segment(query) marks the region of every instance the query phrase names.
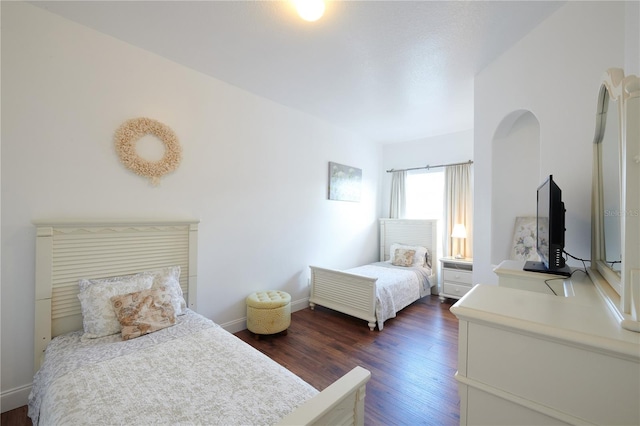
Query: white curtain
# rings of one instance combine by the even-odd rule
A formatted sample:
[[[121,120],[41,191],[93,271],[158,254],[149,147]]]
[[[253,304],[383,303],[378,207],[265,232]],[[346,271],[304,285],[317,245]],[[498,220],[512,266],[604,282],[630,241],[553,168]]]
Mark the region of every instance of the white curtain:
[[[390,207],[389,218],[404,218],[406,211],[406,192],[405,187],[406,175],[406,171],[397,171],[392,173]]]
[[[467,258],[472,258],[473,234],[473,192],[472,183],[471,164],[462,164],[464,165],[447,166],[445,170],[444,215],[444,219],[443,252],[445,256],[455,256],[459,254]],[[466,238],[464,239],[451,237],[452,229],[457,224],[463,224],[466,230]]]

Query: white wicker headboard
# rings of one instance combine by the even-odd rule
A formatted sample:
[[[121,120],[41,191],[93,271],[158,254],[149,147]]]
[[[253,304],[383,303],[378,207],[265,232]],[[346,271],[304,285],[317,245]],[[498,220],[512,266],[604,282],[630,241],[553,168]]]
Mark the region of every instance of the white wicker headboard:
[[[385,261],[389,259],[390,255],[390,248],[391,244],[396,243],[426,247],[430,251],[432,258],[432,274],[437,277],[438,264],[437,225],[437,220],[386,219],[380,219],[380,261]]]
[[[82,329],[82,315],[77,295],[79,291],[78,282],[79,278],[101,278],[125,275],[177,265],[181,266],[180,283],[189,308],[196,310],[197,260],[197,221],[169,222],[56,223],[36,222],[36,265],[35,336],[34,361],[36,371],[40,366],[44,352],[51,338],[64,333]]]

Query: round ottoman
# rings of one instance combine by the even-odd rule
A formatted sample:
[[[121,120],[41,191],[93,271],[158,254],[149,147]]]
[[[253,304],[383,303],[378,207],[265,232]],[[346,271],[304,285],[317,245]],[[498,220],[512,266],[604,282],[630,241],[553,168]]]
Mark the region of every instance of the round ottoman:
[[[291,322],[291,308],[290,304],[291,298],[287,292],[271,290],[256,292],[251,294],[246,298],[247,312],[247,329],[257,335],[282,333],[286,334],[288,328]]]

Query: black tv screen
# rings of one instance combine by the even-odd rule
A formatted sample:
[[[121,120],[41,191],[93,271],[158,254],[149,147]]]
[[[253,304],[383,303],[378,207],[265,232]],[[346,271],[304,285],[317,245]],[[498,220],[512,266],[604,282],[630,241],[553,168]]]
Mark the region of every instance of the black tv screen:
[[[541,262],[527,261],[523,270],[535,272],[540,272],[567,276],[571,276],[571,270],[566,264],[563,256],[565,237],[565,208],[562,198],[562,191],[550,175],[537,189],[537,228],[536,246]]]

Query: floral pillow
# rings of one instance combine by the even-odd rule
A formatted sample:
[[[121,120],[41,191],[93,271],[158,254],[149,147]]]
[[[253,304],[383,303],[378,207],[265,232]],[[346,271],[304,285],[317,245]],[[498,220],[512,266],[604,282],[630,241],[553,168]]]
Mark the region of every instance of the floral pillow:
[[[425,247],[419,246],[413,246],[396,243],[392,243],[390,247],[390,258],[392,263],[395,256],[395,252],[399,249],[410,250],[414,250],[415,252],[412,265],[408,266],[421,267],[425,267],[427,261],[428,251]],[[431,267],[428,264],[427,267]]]
[[[147,289],[150,289],[153,283],[153,276],[149,274],[141,274],[127,277],[119,277],[92,282],[82,279],[79,281],[80,293],[77,295],[80,301],[83,319],[83,328],[84,330],[83,339],[89,339],[101,337],[113,334],[120,332],[120,325],[113,310],[110,299],[115,296]]]
[[[175,324],[176,318],[172,302],[172,296],[166,287],[161,286],[154,289],[144,290],[127,294],[115,296],[111,298],[113,309],[122,328],[121,332],[123,340],[128,340],[166,328]]]
[[[401,249],[395,249],[394,256],[392,262],[393,266],[412,266],[414,259],[415,254],[415,250]]]

